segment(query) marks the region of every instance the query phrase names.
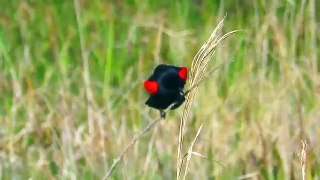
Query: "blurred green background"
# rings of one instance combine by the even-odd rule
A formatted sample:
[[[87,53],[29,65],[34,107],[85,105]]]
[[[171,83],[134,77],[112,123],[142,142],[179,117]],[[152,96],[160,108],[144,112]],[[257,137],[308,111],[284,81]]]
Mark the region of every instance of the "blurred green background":
[[[232,179],[250,177],[254,179],[301,179],[301,167],[299,159],[302,138],[308,141],[306,176],[310,179],[317,179],[320,175],[320,121],[320,81],[319,74],[320,64],[318,47],[320,43],[319,36],[320,8],[318,0],[184,0],[174,1],[128,0],[110,1],[88,0],[63,1],[25,0],[18,1],[0,0],[0,179],[101,179],[110,167],[114,159],[143,127],[159,116],[158,112],[143,105],[148,96],[141,85],[157,64],[163,63],[190,67],[193,57],[221,19],[227,14],[222,33],[238,29],[242,30],[225,41],[217,50],[209,67],[214,68],[217,63],[227,60],[235,60],[220,69],[200,86],[192,110],[192,114],[186,125],[185,151],[193,139],[199,126],[203,122],[203,129],[194,149],[208,158],[192,157],[188,175],[188,179]],[[175,179],[180,117],[183,108],[168,113],[167,119],[161,122],[136,143],[113,173],[112,179]],[[76,18],[76,4],[79,4],[80,20]]]

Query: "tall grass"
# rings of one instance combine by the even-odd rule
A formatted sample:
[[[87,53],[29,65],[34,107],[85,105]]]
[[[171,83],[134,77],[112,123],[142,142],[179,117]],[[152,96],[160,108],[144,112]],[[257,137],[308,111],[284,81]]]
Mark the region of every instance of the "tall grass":
[[[185,150],[192,143],[199,127],[203,123],[202,129],[193,149],[208,159],[193,158],[188,167],[187,177],[191,179],[229,179],[251,177],[266,179],[289,179],[302,177],[299,155],[301,148],[301,139],[307,139],[305,175],[306,179],[318,178],[320,170],[318,138],[320,134],[319,118],[319,34],[317,30],[320,18],[318,13],[319,3],[314,0],[289,1],[271,0],[256,0],[251,3],[244,1],[165,1],[78,1],[81,18],[77,20],[74,1],[1,1],[0,24],[0,177],[7,179],[43,178],[72,179],[99,179],[103,177],[117,156],[138,132],[158,116],[157,112],[143,105],[147,97],[141,84],[158,63],[188,65],[215,25],[228,13],[222,33],[235,29],[243,29],[243,32],[225,42],[212,57],[216,60],[208,65],[212,67],[226,60],[233,61],[198,87],[193,106],[185,125],[184,138]],[[112,179],[172,179],[176,177],[176,158],[178,143],[179,121],[183,108],[169,112],[165,121],[161,121],[155,129],[144,136],[127,153],[112,175]]]

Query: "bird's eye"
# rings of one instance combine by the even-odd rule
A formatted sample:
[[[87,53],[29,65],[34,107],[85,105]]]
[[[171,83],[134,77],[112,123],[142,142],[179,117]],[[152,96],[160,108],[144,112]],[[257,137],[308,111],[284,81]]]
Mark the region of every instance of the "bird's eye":
[[[178,73],[180,78],[184,80],[188,79],[187,78],[187,68],[185,67],[181,67]]]
[[[158,90],[158,83],[155,81],[147,80],[144,82],[144,86],[147,91],[152,94],[156,93]]]

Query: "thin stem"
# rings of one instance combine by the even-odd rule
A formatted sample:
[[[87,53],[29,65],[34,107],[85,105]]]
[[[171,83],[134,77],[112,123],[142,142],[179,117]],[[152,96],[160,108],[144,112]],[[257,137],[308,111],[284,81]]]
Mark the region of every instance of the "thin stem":
[[[152,122],[141,131],[138,135],[134,137],[131,141],[126,147],[123,151],[114,161],[112,165],[109,170],[103,178],[103,180],[105,180],[109,178],[114,170],[117,164],[121,161],[123,157],[128,151],[136,142],[138,140],[147,132],[156,124],[163,118],[158,118]]]
[[[199,82],[194,83],[186,92],[185,90],[185,95],[187,95],[190,91],[196,87],[201,83],[207,78],[209,77],[217,70],[222,66],[226,64],[228,61],[226,61],[220,64],[216,67],[207,73],[208,74],[204,76],[199,80],[197,81]]]

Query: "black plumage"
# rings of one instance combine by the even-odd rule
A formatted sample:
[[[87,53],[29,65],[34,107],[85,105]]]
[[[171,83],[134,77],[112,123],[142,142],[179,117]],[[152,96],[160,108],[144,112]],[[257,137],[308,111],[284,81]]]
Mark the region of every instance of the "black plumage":
[[[180,67],[169,65],[162,64],[157,66],[150,77],[144,82],[145,89],[149,92],[150,96],[146,102],[146,105],[156,109],[160,110],[162,118],[165,116],[164,111],[166,109],[171,105],[172,105],[170,109],[175,109],[182,105],[185,100],[185,96],[183,90],[184,86],[186,82],[187,74],[187,68],[183,67]]]

